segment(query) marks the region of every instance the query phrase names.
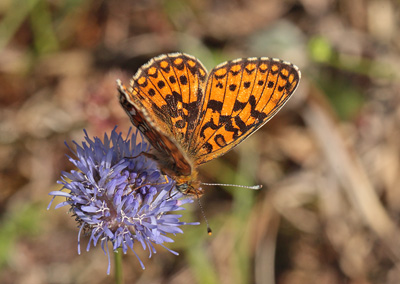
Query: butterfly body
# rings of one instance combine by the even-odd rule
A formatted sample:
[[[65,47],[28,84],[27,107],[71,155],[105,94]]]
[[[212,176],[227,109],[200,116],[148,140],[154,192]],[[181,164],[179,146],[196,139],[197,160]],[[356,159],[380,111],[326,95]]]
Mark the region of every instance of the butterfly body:
[[[149,154],[159,163],[161,170],[175,181],[177,189],[188,194],[202,195],[203,191],[197,178],[197,166],[222,155],[232,149],[266,123],[286,102],[294,92],[300,79],[300,72],[296,66],[276,59],[264,58],[250,58],[238,59],[220,64],[209,73],[197,59],[189,55],[181,53],[173,53],[154,58],[140,68],[131,81],[131,86],[128,90],[118,79],[118,86],[120,102],[133,123],[150,142],[155,150],[154,154]]]

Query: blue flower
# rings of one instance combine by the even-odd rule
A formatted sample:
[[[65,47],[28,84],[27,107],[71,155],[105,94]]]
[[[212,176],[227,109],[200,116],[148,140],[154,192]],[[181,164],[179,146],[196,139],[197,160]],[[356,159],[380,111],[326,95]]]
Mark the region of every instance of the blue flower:
[[[104,141],[96,137],[92,141],[85,130],[85,140],[80,147],[74,140],[76,151],[73,150],[66,144],[75,157],[68,159],[79,169],[63,173],[59,182],[64,187],[59,191],[55,191],[48,193],[53,196],[50,206],[56,196],[66,197],[66,201],[60,203],[55,208],[69,205],[79,225],[78,251],[80,255],[80,237],[83,232],[91,237],[86,250],[89,251],[91,245],[96,246],[99,242],[109,261],[107,273],[110,274],[110,255],[108,249],[108,242],[112,242],[113,250],[121,248],[124,254],[130,249],[137,255],[133,249],[134,242],[139,242],[144,250],[149,249],[149,258],[155,251],[154,243],[166,247],[162,244],[174,241],[165,234],[183,233],[179,226],[184,225],[195,225],[199,223],[187,223],[178,221],[181,215],[171,214],[171,212],[183,210],[182,205],[193,201],[192,199],[176,190],[174,182],[163,175],[157,167],[157,163],[139,153],[149,151],[149,145],[143,141],[143,137],[139,131],[134,132],[125,139],[114,128],[110,137],[104,134]],[[138,256],[139,262],[144,270],[143,264]],[[177,255],[173,250],[168,250]]]

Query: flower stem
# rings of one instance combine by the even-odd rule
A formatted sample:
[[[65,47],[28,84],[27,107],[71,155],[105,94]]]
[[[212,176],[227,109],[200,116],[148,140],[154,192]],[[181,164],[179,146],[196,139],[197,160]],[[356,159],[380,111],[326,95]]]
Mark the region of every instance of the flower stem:
[[[121,248],[119,248],[115,251],[114,252],[114,257],[115,275],[115,283],[118,284],[122,284],[123,282],[123,276],[122,261],[122,257],[123,253]]]

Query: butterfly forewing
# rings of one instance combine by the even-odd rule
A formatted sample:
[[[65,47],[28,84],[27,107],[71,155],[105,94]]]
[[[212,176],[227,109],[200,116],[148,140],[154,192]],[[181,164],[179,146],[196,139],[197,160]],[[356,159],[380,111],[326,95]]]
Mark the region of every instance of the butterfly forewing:
[[[173,137],[169,135],[163,130],[162,125],[159,126],[153,118],[154,116],[149,113],[140,103],[137,99],[138,95],[133,89],[133,93],[128,91],[118,79],[118,86],[120,103],[130,118],[132,124],[136,126],[157,151],[159,162],[172,170],[177,174],[186,175],[190,175],[192,172],[192,165],[185,152],[176,141]]]
[[[294,65],[279,60],[266,58],[250,58],[236,60],[224,63],[213,69],[208,77],[207,86],[203,103],[201,117],[194,133],[195,140],[193,139],[190,146],[189,153],[194,156],[195,163],[198,165],[220,156],[230,150],[253,133],[275,115],[293,93],[297,86],[300,78],[300,73]]]
[[[166,134],[176,138],[181,145],[185,148],[185,143],[195,127],[199,112],[199,107],[202,103],[205,83],[207,74],[205,69],[199,61],[193,57],[182,53],[175,53],[157,57],[153,59],[147,64],[141,67],[132,80],[132,93],[140,100],[140,104],[152,114],[152,118],[157,125],[164,130]]]

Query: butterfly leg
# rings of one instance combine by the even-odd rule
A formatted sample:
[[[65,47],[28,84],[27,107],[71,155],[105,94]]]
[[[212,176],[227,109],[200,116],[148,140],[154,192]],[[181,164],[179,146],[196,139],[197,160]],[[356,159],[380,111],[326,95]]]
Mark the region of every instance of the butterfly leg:
[[[127,159],[133,159],[137,158],[141,156],[145,156],[145,157],[155,161],[156,161],[160,160],[156,157],[156,155],[146,152],[142,152],[137,155],[132,157],[124,157]]]
[[[169,181],[167,176],[165,175],[162,176],[164,177],[165,181],[157,183],[146,183],[138,186],[134,188],[131,187],[133,186],[128,186],[132,188],[128,191],[130,192],[125,193],[124,196],[125,196],[134,192],[143,187],[148,185],[152,186],[161,185],[167,184]],[[172,190],[171,188],[170,192]]]

